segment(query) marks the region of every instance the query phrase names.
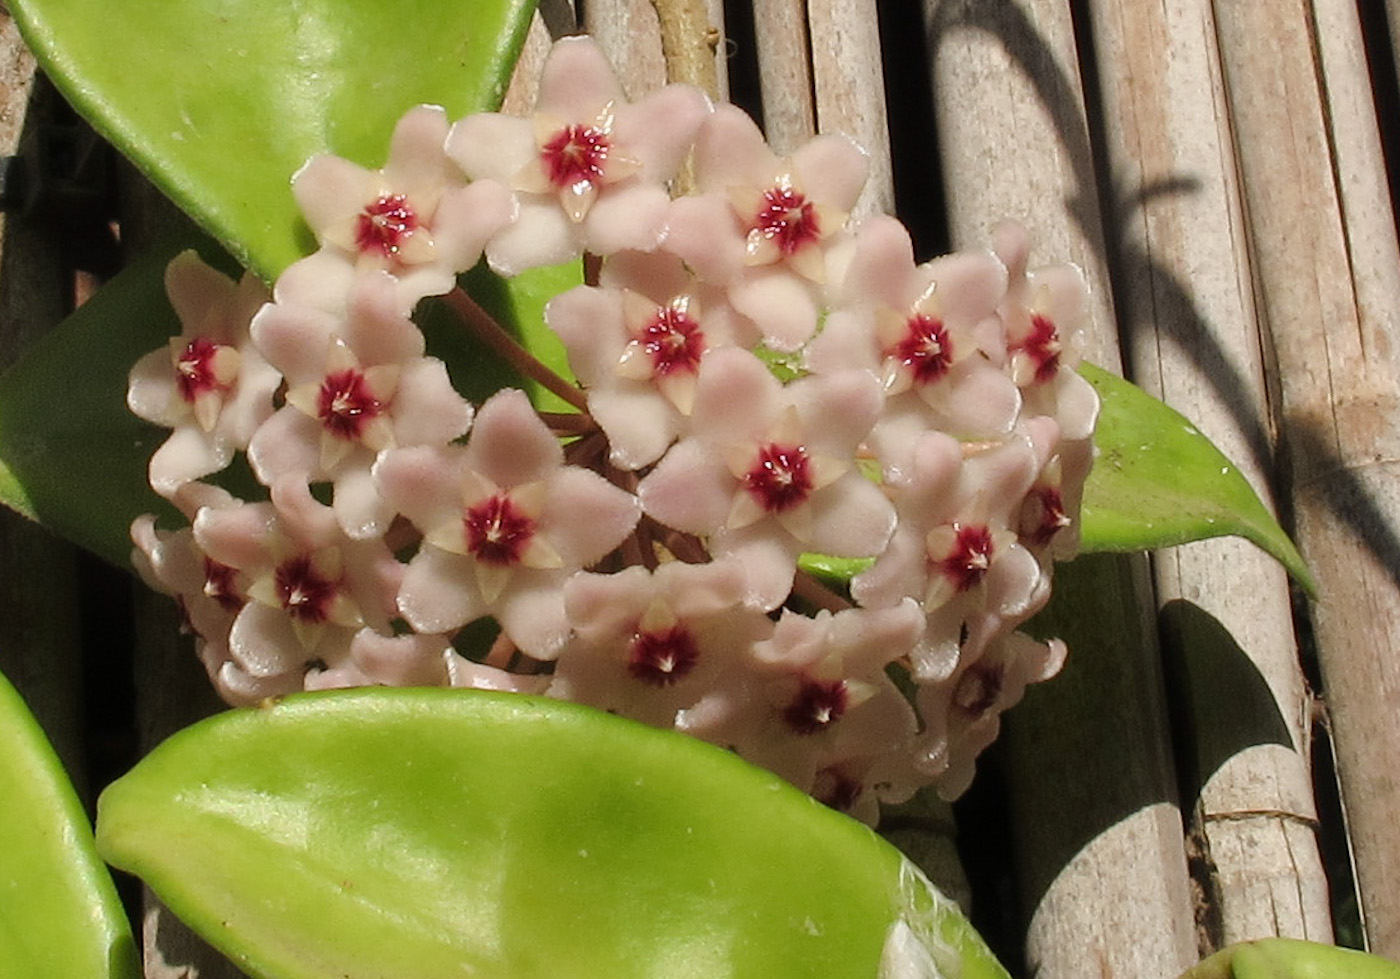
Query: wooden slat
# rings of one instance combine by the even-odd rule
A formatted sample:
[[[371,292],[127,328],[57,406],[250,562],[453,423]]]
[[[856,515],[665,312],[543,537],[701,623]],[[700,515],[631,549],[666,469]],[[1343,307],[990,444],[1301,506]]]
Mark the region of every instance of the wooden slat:
[[[765,132],[771,146],[780,155],[791,153],[816,132],[816,111],[812,79],[810,44],[804,0],[769,0],[754,5],[753,14]]]
[[[1063,675],[1035,690],[1010,714],[1003,739],[1016,776],[1009,790],[1018,836],[1012,841],[1030,917],[1026,943],[1028,970],[1042,979],[1114,976],[1173,977],[1196,959],[1180,815],[1175,803],[1175,776],[1165,750],[1164,698],[1152,631],[1142,618],[1151,601],[1143,563],[1123,558],[1102,558],[1057,574],[1056,594],[1082,589],[1081,613],[1063,622],[1072,650]],[[1025,223],[1041,243],[1036,262],[1073,260],[1085,268],[1094,291],[1086,357],[1113,370],[1120,363],[1069,6],[1049,0],[1022,0],[993,4],[964,0],[926,0],[932,79],[954,246],[984,245],[995,222],[1010,217]]]
[[[616,70],[629,99],[635,101],[666,83],[666,68],[662,53],[657,14],[650,0],[591,0],[582,6],[584,26],[597,40]]]
[[[1318,580],[1318,598],[1310,607],[1333,729],[1366,928],[1373,950],[1394,957],[1400,954],[1400,827],[1393,816],[1400,804],[1400,780],[1395,777],[1395,747],[1400,738],[1400,510],[1400,366],[1397,362],[1400,261],[1354,6],[1348,2],[1284,0],[1276,3],[1217,5],[1219,35],[1240,156],[1260,302],[1276,351],[1285,435],[1291,448],[1298,537]]]
[[[1230,133],[1209,0],[1103,0],[1091,6],[1110,173],[1104,179],[1116,194],[1115,304],[1126,332],[1129,364],[1135,381],[1180,410],[1236,462],[1266,500],[1271,497],[1273,439]],[[1294,638],[1286,575],[1274,561],[1243,541],[1222,539],[1168,550],[1154,556],[1156,594],[1168,611],[1166,644],[1180,682],[1175,688],[1177,718],[1189,723],[1187,759],[1200,794],[1197,833],[1209,877],[1201,882],[1209,905],[1197,911],[1205,947],[1277,934],[1325,941],[1331,938],[1327,886],[1313,829],[1316,819],[1308,761],[1310,711]],[[1223,676],[1232,680],[1228,693],[1216,686]]]
[[[893,181],[879,30],[879,12],[875,0],[807,0],[812,74],[818,132],[843,133],[856,140],[869,153],[870,169],[869,178],[853,213],[856,218],[894,211]]]

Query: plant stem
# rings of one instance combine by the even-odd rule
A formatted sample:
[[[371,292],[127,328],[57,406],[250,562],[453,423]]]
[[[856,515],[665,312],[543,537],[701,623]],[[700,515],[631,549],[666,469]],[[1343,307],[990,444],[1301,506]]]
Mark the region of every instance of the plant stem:
[[[479,338],[523,376],[538,383],[581,412],[586,412],[587,404],[583,392],[560,376],[536,358],[512,336],[485,310],[461,288],[457,287],[444,297],[452,309],[460,316]]]

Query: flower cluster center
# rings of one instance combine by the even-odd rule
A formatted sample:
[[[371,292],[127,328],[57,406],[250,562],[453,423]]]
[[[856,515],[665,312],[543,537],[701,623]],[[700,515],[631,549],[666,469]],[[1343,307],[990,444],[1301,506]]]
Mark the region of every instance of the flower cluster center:
[[[384,405],[371,391],[363,373],[351,368],[329,374],[324,379],[317,398],[317,416],[327,431],[339,438],[352,441],[359,440],[368,424],[382,413]]]
[[[602,182],[612,143],[607,133],[591,126],[571,125],[557,132],[541,149],[541,159],[550,182],[561,191],[582,184],[597,184]]]
[[[756,462],[743,478],[743,486],[767,511],[777,513],[791,509],[805,502],[814,488],[810,459],[805,448],[800,445],[786,445],[770,443],[759,451]]]
[[[317,624],[328,620],[331,604],[337,594],[338,582],[330,580],[318,573],[309,556],[303,555],[289,559],[278,566],[274,575],[275,591],[283,609],[293,620],[308,624]]]
[[[800,689],[783,711],[783,719],[793,731],[801,735],[812,735],[827,729],[841,718],[849,706],[849,694],[844,680],[821,681],[804,677]]]
[[[355,229],[355,242],[361,252],[374,253],[386,258],[396,256],[406,240],[416,232],[421,225],[420,219],[403,194],[391,194],[379,197],[376,201],[365,207],[357,217]]]
[[[684,625],[677,624],[667,629],[659,631],[639,631],[631,640],[628,658],[628,672],[636,679],[651,686],[664,687],[673,685],[692,671],[699,660],[700,652],[692,635]]]
[[[1027,337],[1016,346],[1029,357],[1034,367],[1034,378],[1037,383],[1045,383],[1054,379],[1060,368],[1063,346],[1055,323],[1047,316],[1040,314],[1033,314],[1031,318],[1031,329]]]
[[[215,366],[215,359],[219,351],[227,348],[205,337],[193,337],[176,360],[175,381],[180,397],[188,403],[193,403],[199,395],[209,392],[227,390],[228,386],[219,379]]]
[[[939,563],[939,567],[953,582],[957,591],[962,592],[970,590],[982,581],[990,567],[994,551],[994,541],[989,528],[985,525],[957,525],[955,542],[950,554]]]
[[[911,316],[907,321],[905,336],[886,352],[886,356],[893,358],[911,372],[915,383],[923,385],[934,383],[943,377],[951,367],[955,355],[951,338],[941,319],[922,313]]]
[[[685,311],[671,306],[659,308],[655,318],[644,327],[638,339],[650,358],[655,375],[665,376],[674,373],[696,373],[701,359],[707,348],[704,334],[698,322]]]
[[[536,523],[504,494],[496,494],[466,510],[462,516],[468,550],[477,560],[489,565],[508,566],[519,564],[536,530]]]
[[[818,240],[821,234],[820,224],[815,206],[800,192],[788,187],[773,187],[763,192],[760,207],[753,221],[754,230],[775,243],[783,255],[787,256]]]

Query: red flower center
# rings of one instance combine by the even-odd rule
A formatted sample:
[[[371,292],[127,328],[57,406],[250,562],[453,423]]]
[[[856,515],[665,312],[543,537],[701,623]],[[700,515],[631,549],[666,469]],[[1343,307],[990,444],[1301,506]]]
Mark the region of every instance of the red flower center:
[[[938,563],[938,567],[954,582],[957,592],[967,591],[982,581],[990,566],[994,549],[994,544],[991,532],[985,525],[954,525],[956,536],[954,545],[950,553]]]
[[[892,357],[911,371],[916,384],[930,384],[937,381],[947,373],[954,360],[954,351],[952,341],[941,319],[924,314],[916,314],[908,318],[905,337],[885,352],[887,357]]]
[[[360,252],[375,253],[386,258],[394,257],[407,239],[420,228],[421,223],[416,212],[409,204],[406,196],[401,194],[383,195],[364,208],[357,217],[355,231],[355,242]]]
[[[774,187],[764,191],[759,210],[753,221],[753,229],[775,242],[783,255],[787,256],[818,240],[821,234],[817,212],[812,203],[802,194],[790,188]]]
[[[535,522],[525,514],[505,494],[497,494],[467,509],[462,516],[468,550],[480,562],[500,566],[507,566],[519,563],[536,529]]]
[[[664,376],[676,372],[697,373],[699,361],[707,349],[705,337],[698,322],[686,312],[673,306],[659,308],[655,318],[643,328],[638,339],[651,359],[654,374]]]
[[[800,689],[783,711],[783,719],[794,732],[801,735],[812,735],[825,730],[840,719],[848,707],[849,698],[846,683],[842,680],[825,682],[804,678]]]
[[[276,570],[274,576],[275,590],[282,607],[292,619],[309,624],[317,624],[327,620],[339,583],[325,578],[316,571],[309,556],[302,555],[283,562]]]
[[[995,706],[1000,696],[1003,683],[1002,671],[999,667],[976,664],[969,668],[959,681],[954,692],[953,701],[962,710],[975,717],[980,717]]]
[[[204,594],[218,603],[221,607],[230,612],[236,612],[244,606],[245,600],[238,590],[235,583],[236,569],[205,556],[203,563],[205,581],[203,589]]]
[[[806,501],[813,489],[810,460],[803,446],[788,446],[772,443],[760,450],[754,466],[743,476],[743,486],[767,511],[775,513],[786,511]]]
[[[682,625],[678,624],[659,632],[640,632],[633,636],[629,649],[628,671],[636,679],[651,686],[662,687],[673,685],[692,671],[699,659],[699,650],[690,632]]]
[[[842,812],[850,812],[864,793],[864,785],[858,780],[834,768],[827,768],[817,773],[812,793],[816,799],[829,807]]]
[[[215,373],[213,360],[223,346],[203,337],[196,337],[190,340],[176,362],[176,385],[181,398],[188,403],[193,403],[199,395],[211,391],[228,390],[227,386],[221,383]]]
[[[592,127],[573,125],[560,130],[541,148],[540,155],[547,177],[556,188],[563,190],[582,183],[595,184],[602,182],[607,161],[612,148],[611,140],[605,132]]]
[[[1034,547],[1042,547],[1048,544],[1059,531],[1072,522],[1065,509],[1060,489],[1050,486],[1042,486],[1031,490],[1023,504],[1019,528],[1021,538]]]
[[[366,427],[383,412],[385,405],[372,394],[362,372],[350,368],[328,374],[324,379],[317,398],[317,416],[327,431],[339,438],[354,441],[360,439]]]
[[[1063,347],[1056,325],[1050,318],[1041,314],[1033,314],[1031,320],[1031,330],[1025,338],[1012,346],[1012,350],[1024,352],[1034,367],[1034,378],[1037,383],[1044,383],[1052,380],[1058,371]]]

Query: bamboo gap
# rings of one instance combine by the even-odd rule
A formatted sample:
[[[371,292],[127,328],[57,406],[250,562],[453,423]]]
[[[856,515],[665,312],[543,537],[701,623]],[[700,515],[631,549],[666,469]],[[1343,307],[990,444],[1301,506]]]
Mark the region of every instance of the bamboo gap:
[[[1273,437],[1231,139],[1209,1],[1200,0],[1096,0],[1091,7],[1110,171],[1103,180],[1115,198],[1111,221],[1117,306],[1123,323],[1130,369],[1137,383],[1179,409],[1234,460],[1266,501],[1273,495]],[[1286,575],[1276,561],[1244,541],[1223,539],[1168,549],[1154,556],[1154,576],[1170,670],[1180,681],[1171,689],[1176,715],[1183,720],[1189,807],[1195,795],[1198,824],[1194,828],[1206,905],[1196,910],[1203,952],[1228,943],[1273,935],[1332,940],[1326,881],[1318,849],[1309,761],[1309,699],[1297,654]]]
[[[25,698],[88,806],[93,804],[85,747],[82,663],[76,549],[25,518],[0,507],[0,608],[0,669]],[[11,364],[25,346],[62,320],[73,303],[72,272],[64,260],[58,228],[40,216],[19,213],[19,201],[9,201],[10,214],[0,214],[0,372]],[[39,172],[45,164],[39,129],[61,101],[43,82],[8,13],[0,9],[0,156],[17,158],[11,165]],[[7,173],[8,193],[15,195],[16,172]]]
[[[1061,617],[1050,625],[1071,644],[1069,661],[1061,677],[1027,692],[1026,700],[1007,715],[1002,739],[1011,784],[1012,834],[1027,925],[1027,971],[1043,979],[1113,976],[1173,977],[1196,960],[1181,819],[1167,743],[1164,696],[1154,633],[1146,619],[1151,600],[1144,561],[1114,556],[1083,561],[1057,572],[1056,595]],[[1040,244],[1032,263],[1072,260],[1087,270],[1093,294],[1085,357],[1112,370],[1121,368],[1076,48],[1068,5],[1041,0],[991,5],[962,0],[925,0],[931,73],[954,247],[987,244],[991,227],[1007,216],[1025,223]]]
[[[1333,732],[1367,935],[1374,952],[1400,956],[1400,828],[1393,817],[1400,799],[1394,748],[1400,732],[1400,664],[1392,653],[1400,644],[1400,540],[1400,496],[1395,480],[1400,452],[1400,367],[1396,361],[1400,261],[1366,76],[1356,62],[1361,43],[1354,5],[1328,0],[1311,5],[1298,1],[1265,5],[1221,4],[1216,11],[1228,92],[1237,133],[1258,294],[1277,357],[1283,421],[1290,446],[1298,540],[1318,579],[1318,594],[1310,609]]]

